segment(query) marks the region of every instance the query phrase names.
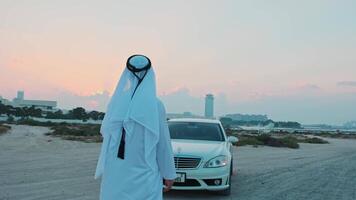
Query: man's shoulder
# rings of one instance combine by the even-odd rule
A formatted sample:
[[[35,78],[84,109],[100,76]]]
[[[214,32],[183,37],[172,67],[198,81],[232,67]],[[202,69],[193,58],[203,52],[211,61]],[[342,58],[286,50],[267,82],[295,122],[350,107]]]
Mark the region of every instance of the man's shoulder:
[[[162,100],[157,97],[157,101],[158,107],[159,110],[165,112],[165,107],[162,101],[160,101]]]

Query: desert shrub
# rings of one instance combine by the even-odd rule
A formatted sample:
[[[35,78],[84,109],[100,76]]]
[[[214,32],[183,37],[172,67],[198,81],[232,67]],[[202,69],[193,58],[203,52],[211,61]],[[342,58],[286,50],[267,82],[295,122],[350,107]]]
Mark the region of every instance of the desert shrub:
[[[349,133],[343,133],[339,132],[335,133],[326,132],[322,132],[322,133],[317,134],[318,136],[330,138],[335,138],[350,139],[356,139],[356,134],[355,132],[351,133],[347,134]]]
[[[1,124],[0,127],[0,134],[4,134],[5,133],[9,130],[11,129],[11,127],[6,125]]]
[[[53,134],[54,135],[64,135],[83,136],[93,136],[100,135],[100,125],[58,125],[53,127],[52,126]]]
[[[40,126],[51,127],[52,132],[47,133],[44,135],[53,136],[60,137],[60,138],[68,140],[72,140],[88,142],[101,142],[102,138],[100,132],[100,125],[96,124],[71,124],[66,122],[56,123],[48,121],[46,122],[42,122],[27,118],[24,118],[17,121],[17,124],[35,126]]]
[[[280,139],[281,140],[284,147],[292,148],[296,149],[300,147],[299,146],[297,138],[290,136],[285,137]]]
[[[255,138],[257,137],[251,136],[240,136],[239,139],[238,143],[235,145],[239,146],[250,145],[255,145],[253,146],[258,145],[256,146],[261,145],[262,145],[264,144],[260,141]]]
[[[256,139],[260,141],[265,144],[269,143],[272,139],[273,141],[273,139],[270,135],[266,134],[262,134],[257,136],[256,135]]]
[[[275,147],[282,147],[295,148],[299,148],[299,146],[297,138],[290,136],[279,138],[272,137],[271,135],[265,134],[260,134],[262,135],[254,136],[240,136],[239,139],[238,146],[249,145],[257,146],[259,145],[263,145]]]
[[[256,137],[257,140],[261,141],[264,145],[276,147],[282,147],[283,145],[282,141],[267,134],[261,134]]]
[[[102,138],[100,132],[100,125],[87,124],[83,125],[64,124],[60,125],[58,123],[58,125],[51,128],[53,131],[49,133],[45,134],[54,136],[59,137],[66,140],[71,140],[89,142],[102,142]]]
[[[325,144],[329,143],[329,142],[320,138],[314,137],[310,138],[307,138],[299,142],[306,143],[321,144]]]
[[[11,123],[15,121],[15,118],[12,116],[8,116],[7,121],[9,123]]]
[[[264,144],[265,145],[275,147],[282,147],[295,148],[299,148],[298,140],[294,137],[292,136],[288,136],[280,138],[276,138],[271,136],[267,134],[264,134],[257,136],[257,139],[263,142]]]
[[[19,120],[15,123],[22,125],[38,126],[44,126],[49,127],[54,126],[57,124],[49,121],[43,122],[42,122],[27,118],[24,118]]]
[[[102,142],[102,137],[100,136],[77,136],[67,135],[65,136],[60,136],[62,139],[76,141],[80,141],[88,143],[97,143]]]

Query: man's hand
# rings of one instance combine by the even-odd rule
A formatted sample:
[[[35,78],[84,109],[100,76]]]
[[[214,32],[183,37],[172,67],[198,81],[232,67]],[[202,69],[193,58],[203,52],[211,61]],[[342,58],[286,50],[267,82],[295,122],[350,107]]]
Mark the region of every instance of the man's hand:
[[[174,182],[174,180],[168,180],[164,179],[164,185],[166,186],[163,191],[166,192],[170,190]]]

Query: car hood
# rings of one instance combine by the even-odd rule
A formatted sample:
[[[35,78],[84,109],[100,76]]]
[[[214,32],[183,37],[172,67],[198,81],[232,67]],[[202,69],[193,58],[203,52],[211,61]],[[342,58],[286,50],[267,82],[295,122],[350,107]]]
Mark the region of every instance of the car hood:
[[[216,156],[221,155],[227,155],[226,142],[214,141],[190,140],[174,139],[172,139],[172,142],[173,152],[175,156],[195,156],[204,158],[209,159]]]

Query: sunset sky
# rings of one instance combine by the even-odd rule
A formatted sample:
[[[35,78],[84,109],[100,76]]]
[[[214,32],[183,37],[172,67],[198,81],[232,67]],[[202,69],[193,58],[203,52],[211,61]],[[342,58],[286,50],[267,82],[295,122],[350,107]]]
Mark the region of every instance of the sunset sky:
[[[60,108],[70,108],[78,106],[104,111],[107,103],[125,66],[126,58],[135,53],[144,54],[151,58],[157,77],[158,94],[165,103],[167,111],[171,113],[189,111],[198,114],[203,114],[205,93],[215,94],[215,107],[217,116],[230,113],[266,114],[273,120],[290,120],[308,124],[317,123],[339,124],[356,119],[356,0],[276,0],[266,1],[247,0],[211,1],[207,0],[195,1],[182,0],[176,1],[62,0],[0,0],[0,95],[10,99],[15,98],[17,89],[25,90],[25,98],[57,100]]]

